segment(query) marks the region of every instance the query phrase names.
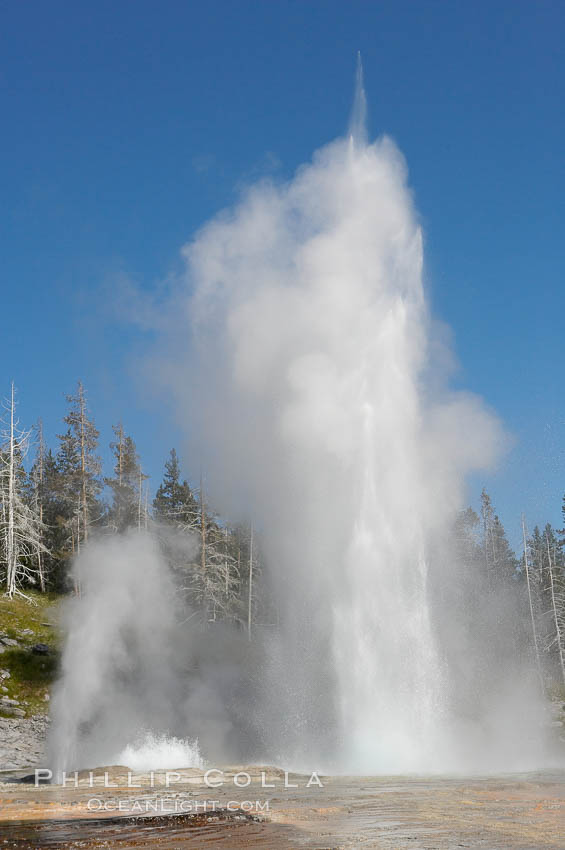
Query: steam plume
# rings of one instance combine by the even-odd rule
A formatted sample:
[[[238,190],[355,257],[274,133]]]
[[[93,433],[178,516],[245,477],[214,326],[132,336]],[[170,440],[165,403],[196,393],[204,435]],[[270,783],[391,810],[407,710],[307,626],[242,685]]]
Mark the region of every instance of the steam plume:
[[[450,647],[458,632],[445,602],[462,576],[446,542],[457,511],[464,505],[466,475],[491,466],[504,442],[500,424],[475,396],[448,389],[450,355],[429,316],[423,283],[422,235],[406,180],[406,165],[396,146],[386,137],[367,143],[362,72],[360,61],[349,137],[326,146],[286,184],[264,182],[250,187],[238,206],[208,223],[184,250],[187,266],[184,314],[188,316],[189,350],[181,361],[191,366],[182,377],[166,364],[160,377],[169,379],[183,419],[190,423],[194,455],[203,461],[214,497],[227,513],[249,512],[264,534],[279,603],[281,630],[278,639],[267,636],[269,661],[263,672],[264,737],[277,755],[296,764],[322,760],[331,769],[373,772],[440,769],[496,761],[493,735],[481,732],[519,694],[523,706],[538,704],[525,676],[505,680],[506,655],[485,655],[478,666],[493,666],[504,685],[475,704],[468,681],[465,733],[460,734],[453,696],[462,686],[458,671],[472,661],[454,657]],[[461,630],[473,631],[466,612]]]
[[[406,163],[390,138],[367,143],[361,61],[349,136],[324,147],[287,183],[262,182],[249,188],[237,206],[207,223],[183,251],[188,269],[172,304],[180,326],[163,340],[158,379],[170,388],[190,439],[193,459],[206,470],[209,491],[221,511],[235,519],[250,516],[262,534],[279,612],[278,625],[267,623],[257,637],[264,652],[246,672],[240,657],[227,660],[232,634],[198,683],[191,683],[161,657],[152,660],[169,680],[157,682],[135,652],[141,626],[129,617],[133,599],[165,599],[156,551],[150,564],[136,542],[107,544],[106,560],[119,566],[121,592],[105,617],[116,645],[92,647],[99,671],[82,694],[73,648],[67,649],[65,673],[71,684],[60,692],[58,712],[83,711],[85,700],[101,706],[89,729],[103,716],[110,658],[127,675],[132,656],[138,660],[144,698],[153,700],[137,723],[200,741],[205,758],[230,757],[227,741],[238,741],[238,754],[278,761],[287,766],[370,773],[524,766],[539,757],[538,702],[527,675],[506,661],[511,657],[506,628],[513,611],[498,604],[486,615],[480,580],[465,575],[449,542],[454,517],[464,503],[466,475],[493,463],[504,437],[499,424],[475,396],[450,390],[445,379],[450,358],[429,318],[423,283],[422,235],[406,180]],[[148,615],[165,659],[173,644],[156,606]],[[99,554],[81,557],[81,572],[104,570]],[[244,684],[230,703],[227,669]],[[127,688],[125,710],[136,713],[136,687]],[[205,641],[192,635],[191,654],[204,653]],[[184,691],[182,720],[171,711]],[[489,640],[476,638],[475,614]],[[95,582],[88,588],[94,602],[102,592]],[[474,587],[462,603],[460,589]],[[80,735],[72,723],[71,746]]]

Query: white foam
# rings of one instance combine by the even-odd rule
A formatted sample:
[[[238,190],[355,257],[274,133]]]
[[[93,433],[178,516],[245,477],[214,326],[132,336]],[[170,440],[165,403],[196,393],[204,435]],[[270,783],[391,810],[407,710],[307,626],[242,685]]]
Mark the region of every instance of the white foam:
[[[116,758],[116,763],[126,765],[133,770],[154,770],[195,767],[202,768],[204,763],[199,750],[198,741],[183,740],[173,736],[161,735],[157,736],[148,731],[133,744],[127,745]]]

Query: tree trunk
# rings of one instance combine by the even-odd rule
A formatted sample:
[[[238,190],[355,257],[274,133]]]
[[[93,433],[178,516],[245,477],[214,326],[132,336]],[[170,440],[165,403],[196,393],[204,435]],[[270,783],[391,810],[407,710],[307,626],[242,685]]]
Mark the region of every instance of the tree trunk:
[[[44,467],[44,445],[42,420],[39,418],[38,427],[38,486],[36,486],[36,507],[39,517],[40,527],[43,528],[43,489]],[[41,592],[45,592],[45,579],[43,565],[43,554],[40,546],[38,544],[37,551],[38,572]]]
[[[138,486],[139,491],[138,496],[138,530],[141,531],[142,507],[142,476],[141,465],[139,471],[139,488]]]
[[[79,408],[79,427],[80,449],[81,475],[82,508],[83,518],[83,538],[85,542],[88,538],[88,515],[87,492],[86,447],[85,421],[86,417],[86,404],[82,382],[79,381],[78,386]]]
[[[228,554],[228,534],[227,527],[225,527],[224,532],[224,563],[225,585],[225,594],[227,599],[229,593],[229,570],[227,554]]]
[[[16,590],[17,555],[15,541],[15,444],[14,421],[14,384],[12,381],[11,389],[10,420],[9,451],[8,476],[7,533],[6,538],[7,550],[6,554],[7,566],[7,595],[12,598]]]
[[[208,606],[208,593],[206,580],[207,568],[207,545],[206,522],[206,515],[203,485],[202,475],[200,481],[200,514],[201,536],[201,570],[203,587],[205,622],[207,622],[209,617]]]
[[[524,561],[526,574],[528,595],[533,639],[534,644],[537,670],[542,692],[545,695],[545,689],[539,651],[539,647],[532,596],[529,565],[527,555],[526,533],[524,516],[522,518],[523,543],[524,549]]]
[[[251,641],[252,633],[252,612],[253,590],[253,526],[251,526],[250,533],[250,545],[249,568],[248,597],[248,620],[247,624],[248,630],[248,637]]]

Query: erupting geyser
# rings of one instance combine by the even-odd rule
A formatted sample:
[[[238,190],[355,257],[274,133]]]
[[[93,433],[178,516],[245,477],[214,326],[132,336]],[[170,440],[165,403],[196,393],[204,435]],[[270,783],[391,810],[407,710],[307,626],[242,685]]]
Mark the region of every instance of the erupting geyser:
[[[450,358],[428,313],[422,278],[422,236],[407,185],[404,160],[390,138],[367,142],[364,93],[359,69],[354,113],[349,134],[324,148],[287,183],[262,182],[247,191],[238,206],[209,222],[186,248],[187,274],[174,296],[176,330],[171,326],[160,355],[159,380],[170,387],[192,438],[192,454],[206,471],[210,494],[227,516],[251,516],[262,534],[276,599],[278,623],[260,633],[264,656],[250,676],[249,706],[239,708],[254,729],[245,755],[277,761],[286,766],[371,773],[434,770],[485,764],[499,742],[521,679],[501,666],[490,680],[501,685],[492,698],[476,699],[478,685],[462,676],[478,646],[467,641],[465,626],[448,615],[458,574],[455,559],[445,545],[455,515],[463,504],[465,474],[492,464],[502,434],[497,422],[473,395],[450,392],[445,383]],[[523,736],[513,716],[513,735],[503,734],[505,751],[497,766],[515,767],[516,744]],[[186,712],[186,735],[203,743],[205,717]],[[464,681],[474,701],[464,699],[464,724],[454,709],[453,693]],[[520,696],[522,716],[531,702]]]
[[[201,414],[199,447],[216,492],[233,509],[241,495],[264,531],[283,613],[281,642],[267,690],[272,696],[265,723],[271,738],[277,714],[281,752],[293,746],[296,759],[314,751],[327,762],[352,770],[418,769],[436,764],[446,722],[445,676],[433,629],[427,583],[427,553],[460,506],[464,473],[492,462],[499,426],[470,395],[450,394],[440,385],[441,353],[430,349],[431,328],[422,283],[422,237],[406,182],[405,163],[388,137],[369,145],[364,121],[365,101],[360,70],[349,136],[326,147],[286,185],[261,184],[250,189],[239,208],[207,225],[186,250],[189,280],[195,291],[188,304],[193,333],[190,357],[205,380],[189,389],[184,410],[193,422]]]

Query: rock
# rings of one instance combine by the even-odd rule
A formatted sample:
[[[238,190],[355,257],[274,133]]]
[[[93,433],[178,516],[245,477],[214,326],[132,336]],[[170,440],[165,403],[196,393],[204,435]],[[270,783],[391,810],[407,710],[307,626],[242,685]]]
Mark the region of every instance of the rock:
[[[48,693],[47,692],[44,696],[44,701],[49,701],[50,699],[50,694]]]
[[[2,696],[1,698],[0,696],[0,704],[5,705],[12,705],[14,706],[19,705],[19,701],[16,699],[10,698],[6,696]]]
[[[0,669],[0,679],[9,679],[11,675],[9,671],[5,669]]]
[[[0,641],[4,646],[9,647],[16,647],[19,645],[17,640],[5,636],[1,636],[3,637],[0,637]]]
[[[2,687],[0,688],[4,693],[8,693],[8,688],[4,686],[0,686]]]
[[[21,631],[20,634],[25,636],[34,635],[34,631],[32,629],[26,628]]]
[[[31,648],[32,653],[38,655],[46,655],[50,653],[50,649],[48,645],[43,643],[36,643]]]
[[[0,717],[0,769],[13,768],[27,768],[35,766],[45,766],[45,742],[50,719],[42,715],[36,715],[25,717],[21,708],[8,707],[1,709],[2,714],[11,716]]]
[[[0,710],[4,713],[16,717],[23,718],[26,716],[25,711],[17,707],[9,705],[5,705],[0,702]]]

